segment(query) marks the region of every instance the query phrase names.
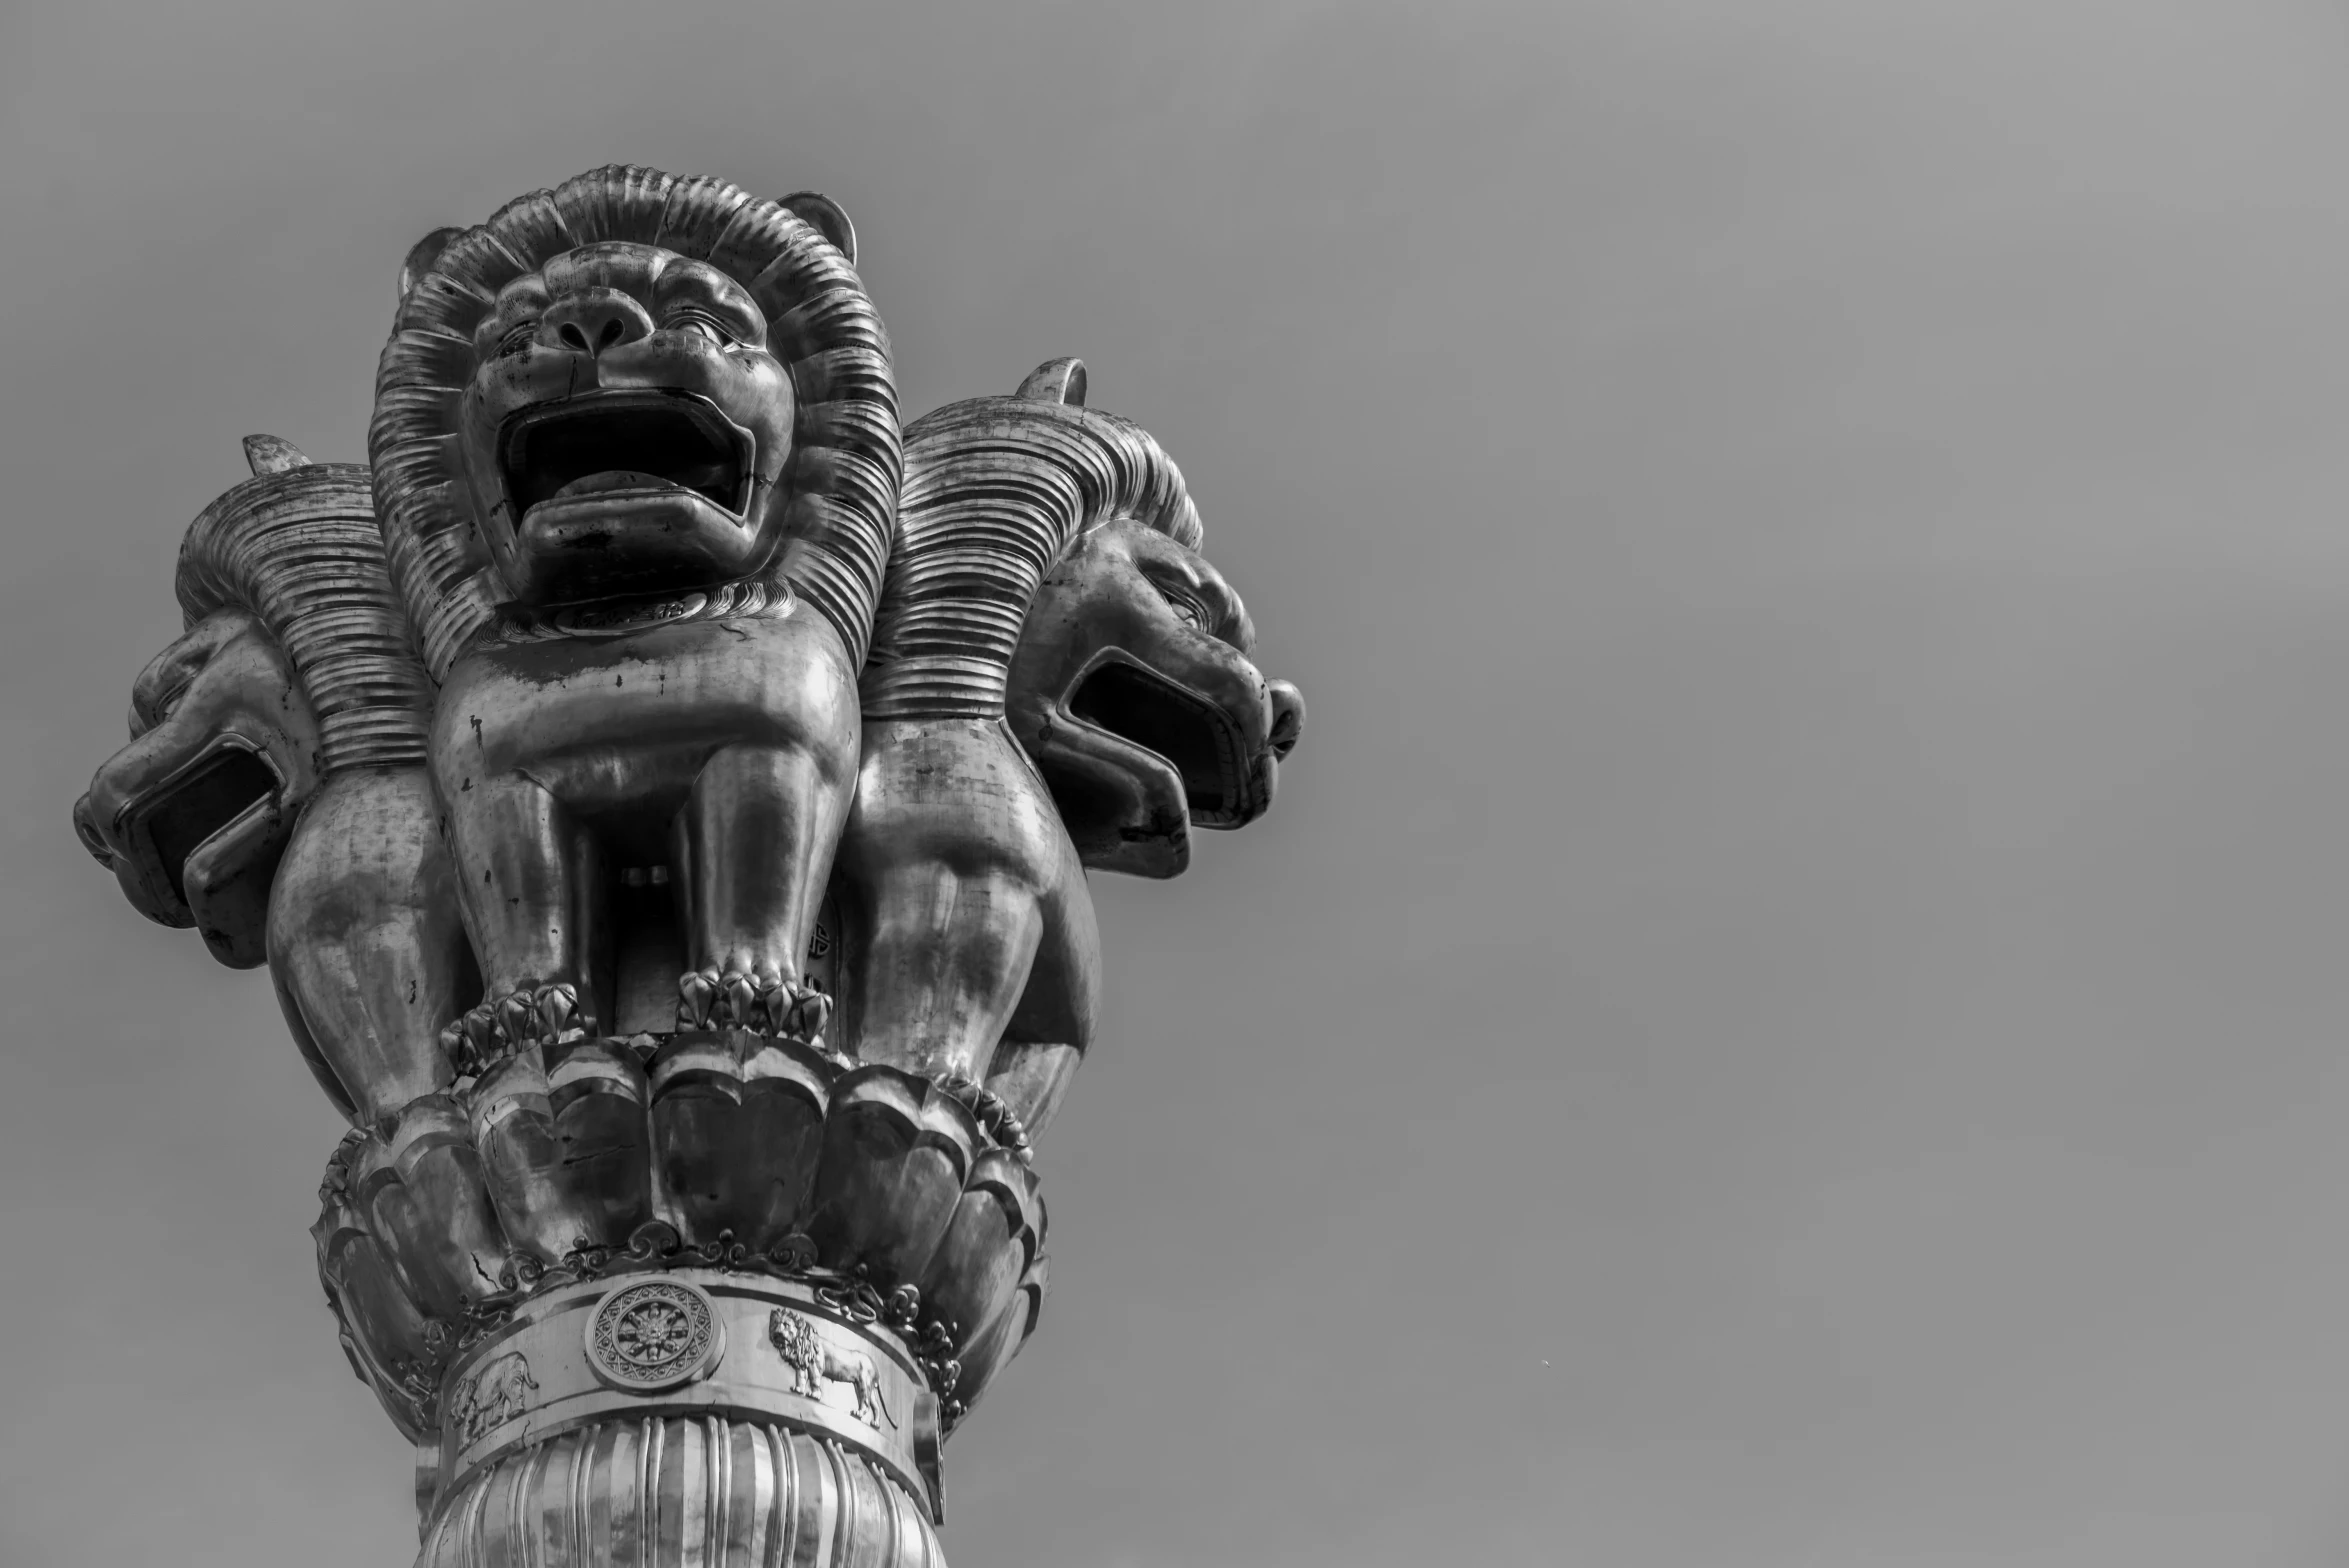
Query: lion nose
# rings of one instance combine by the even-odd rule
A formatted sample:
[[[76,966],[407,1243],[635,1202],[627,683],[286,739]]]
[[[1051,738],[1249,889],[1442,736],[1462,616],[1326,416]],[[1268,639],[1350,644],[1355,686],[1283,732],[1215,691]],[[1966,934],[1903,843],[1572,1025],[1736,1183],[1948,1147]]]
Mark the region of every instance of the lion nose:
[[[98,830],[95,814],[89,794],[85,791],[77,800],[74,809],[74,823],[77,836],[86,848],[101,865],[110,868],[115,864],[115,856]]]
[[[654,329],[650,314],[629,295],[607,288],[590,288],[568,296],[550,305],[541,319],[541,331],[560,345],[595,358],[613,347],[647,338]]]
[[[1305,706],[1299,689],[1291,683],[1279,680],[1267,682],[1273,716],[1267,742],[1275,757],[1284,760],[1291,754],[1301,736],[1305,719]]]

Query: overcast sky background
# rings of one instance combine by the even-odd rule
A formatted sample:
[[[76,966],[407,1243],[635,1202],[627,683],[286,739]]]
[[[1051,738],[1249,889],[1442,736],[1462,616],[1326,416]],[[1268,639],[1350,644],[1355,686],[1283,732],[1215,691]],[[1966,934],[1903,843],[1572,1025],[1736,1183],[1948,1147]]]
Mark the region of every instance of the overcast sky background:
[[[855,217],[910,415],[1082,354],[1097,404],[1152,428],[1191,475],[1209,538],[1313,718],[1273,815],[1169,884],[1099,883],[1111,985],[1104,1041],[1042,1151],[1055,1269],[1041,1333],[947,1452],[956,1568],[1544,1562],[1627,1568],[2317,1568],[2349,1559],[2349,300],[2349,17],[2312,0],[1541,0],[1528,4],[319,4],[0,0],[0,831],[8,850],[0,917],[0,1568],[407,1563],[410,1456],[337,1352],[305,1231],[337,1124],[287,1043],[265,983],[140,920],[73,841],[70,801],[121,737],[130,677],[176,631],[169,572],[184,523],[243,472],[238,437],[270,430],[323,459],[358,459],[400,255],[420,234],[610,159],[835,195]]]

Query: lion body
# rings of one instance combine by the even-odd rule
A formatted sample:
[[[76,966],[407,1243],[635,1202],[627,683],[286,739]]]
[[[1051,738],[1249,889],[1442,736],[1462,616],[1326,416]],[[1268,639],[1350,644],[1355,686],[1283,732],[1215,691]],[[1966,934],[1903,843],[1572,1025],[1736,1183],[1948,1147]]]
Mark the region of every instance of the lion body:
[[[791,209],[721,182],[615,165],[519,199],[422,260],[379,368],[370,451],[389,562],[442,691],[428,747],[485,995],[462,1031],[477,1051],[508,1048],[613,1021],[613,984],[600,970],[614,919],[609,872],[667,862],[683,886],[678,1025],[807,1032],[822,1015],[799,970],[854,778],[856,682],[892,532],[901,453],[885,334],[842,245],[854,246],[844,222],[823,233]],[[700,409],[700,429],[739,435],[726,484],[640,472],[675,447],[675,409]],[[550,480],[526,465],[517,430],[548,431],[568,465]],[[513,636],[517,613],[553,633]]]
[[[389,1114],[450,1080],[437,1037],[477,983],[422,757],[432,693],[388,573],[364,468],[310,462],[280,440],[256,435],[245,442],[254,475],[217,498],[190,526],[181,546],[176,585],[188,632],[153,660],[134,686],[134,742],[101,767],[75,815],[93,852],[114,865],[135,905],[164,923],[199,925],[216,957],[238,968],[268,962],[289,1029],[310,1069],[338,1108],[361,1122]],[[271,784],[267,797],[189,845],[192,830],[158,835],[149,827],[180,812],[173,800],[214,759],[239,753],[260,763]]]
[[[1072,836],[1067,807],[1011,722],[1022,713],[1065,713],[1072,685],[1107,656],[1144,669],[1173,671],[1237,712],[1262,701],[1263,681],[1245,655],[1245,615],[1234,616],[1235,643],[1179,624],[1125,547],[1130,532],[1184,558],[1194,576],[1215,577],[1196,552],[1201,527],[1179,471],[1146,431],[1070,401],[1072,382],[1058,361],[1033,375],[1018,397],[974,399],[938,410],[908,428],[900,545],[885,582],[863,681],[863,759],[834,881],[842,919],[841,1036],[855,1055],[949,1080],[982,1082],[1032,1135],[1050,1118],[1093,1037],[1098,1009],[1100,947],[1086,875],[1087,866],[1171,876],[1186,862],[1188,824],[1181,797],[1154,802],[1138,777],[1166,767],[1125,746],[1104,765],[1120,810],[1094,833],[1109,846],[1099,855]],[[1131,854],[1137,840],[1166,847],[1150,860]],[[1265,728],[1244,714],[1230,726],[1236,736]]]

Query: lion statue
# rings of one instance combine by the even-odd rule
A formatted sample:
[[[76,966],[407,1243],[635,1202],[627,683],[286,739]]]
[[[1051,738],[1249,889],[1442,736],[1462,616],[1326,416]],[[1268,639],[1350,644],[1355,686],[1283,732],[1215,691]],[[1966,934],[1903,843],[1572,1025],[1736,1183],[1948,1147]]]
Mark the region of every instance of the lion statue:
[[[1265,679],[1251,660],[1255,633],[1238,596],[1198,551],[1201,524],[1177,466],[1144,430],[1084,405],[1084,366],[1065,359],[1038,368],[1015,395],[953,403],[908,429],[899,528],[862,685],[863,763],[834,878],[842,948],[839,1041],[854,1055],[988,1090],[1033,1135],[1051,1115],[1095,1029],[1099,959],[1086,867],[1168,878],[1187,867],[1191,827],[1240,828],[1269,807],[1279,766],[1302,732],[1304,704],[1293,685]]]
[[[779,1308],[770,1312],[769,1340],[793,1372],[793,1392],[821,1400],[824,1382],[846,1383],[854,1395],[854,1415],[874,1427],[899,1425],[883,1399],[878,1370],[871,1356],[861,1351],[838,1349],[822,1336],[808,1319]]]
[[[666,984],[676,1027],[813,1035],[827,1005],[800,968],[857,774],[857,681],[893,532],[901,448],[887,339],[852,264],[853,230],[824,198],[759,199],[726,182],[609,166],[510,203],[485,223],[420,254],[379,369],[369,452],[389,562],[440,696],[426,748],[485,991],[462,1031],[476,1055],[593,1032],[623,1011],[622,958],[633,948],[683,953]],[[655,865],[673,878],[680,932],[640,930],[658,917],[621,893]]]
[[[74,809],[78,834],[142,912],[166,925],[198,927],[214,957],[235,968],[269,964],[290,1029],[303,1056],[339,1109],[362,1122],[388,1115],[451,1078],[436,1038],[477,985],[423,757],[432,686],[414,655],[386,569],[364,469],[314,463],[276,437],[246,440],[253,476],[206,507],[184,535],[175,582],[188,631],[146,666],[133,686],[132,742],[103,765]]]
[[[1251,659],[1255,633],[1239,597],[1197,550],[1200,524],[1178,469],[1145,431],[1083,405],[1083,367],[1057,360],[1032,375],[1017,396],[951,404],[908,431],[902,542],[890,564],[863,678],[861,752],[830,887],[831,926],[802,955],[801,973],[830,969],[840,1008],[832,1041],[854,1056],[914,1068],[1007,1111],[1022,1141],[1048,1122],[1095,1030],[1100,962],[1086,868],[1170,877],[1186,867],[1192,827],[1240,827],[1264,811],[1304,719],[1295,687],[1263,678]],[[338,1106],[362,1124],[379,1122],[480,1064],[481,1007],[467,1036],[450,1028],[481,988],[455,865],[443,840],[428,745],[451,734],[393,589],[382,536],[368,526],[367,475],[254,438],[256,479],[222,497],[189,529],[178,578],[190,632],[143,671],[134,694],[134,742],[106,764],[75,811],[83,839],[154,919],[198,925],[226,963],[270,962],[296,1041]],[[611,997],[660,967],[661,943],[605,943],[566,982]],[[655,872],[607,892],[645,928],[675,903]],[[522,640],[494,651],[599,649],[612,639]],[[462,773],[447,798],[451,839],[476,782]],[[532,1026],[590,1027],[586,1008]]]

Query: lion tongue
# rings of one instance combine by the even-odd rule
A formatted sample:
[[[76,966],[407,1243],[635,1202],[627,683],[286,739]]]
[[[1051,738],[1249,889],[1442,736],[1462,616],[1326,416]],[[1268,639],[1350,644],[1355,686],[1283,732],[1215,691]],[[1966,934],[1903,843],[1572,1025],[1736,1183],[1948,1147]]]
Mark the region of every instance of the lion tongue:
[[[681,488],[672,481],[656,474],[631,470],[610,470],[587,475],[565,484],[555,492],[555,498],[569,498],[610,492]]]

